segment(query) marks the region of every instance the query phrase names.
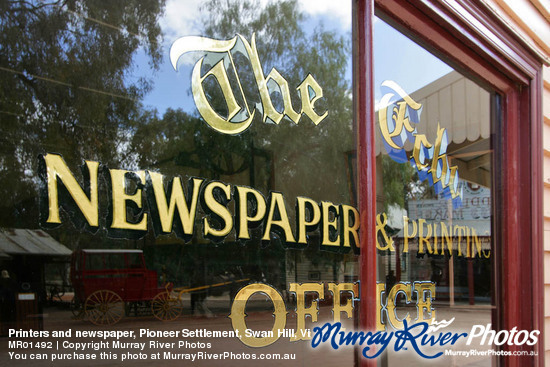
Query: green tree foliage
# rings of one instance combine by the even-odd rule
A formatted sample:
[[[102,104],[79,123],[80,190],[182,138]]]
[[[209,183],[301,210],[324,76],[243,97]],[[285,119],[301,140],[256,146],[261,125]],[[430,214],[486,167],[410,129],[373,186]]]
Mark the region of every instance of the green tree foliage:
[[[398,163],[385,154],[381,154],[377,163],[382,165],[382,181],[383,187],[382,191],[384,206],[383,210],[387,212],[389,206],[396,205],[404,209],[408,209],[408,200],[421,200],[434,195],[434,190],[428,185],[427,181],[420,181],[415,168],[408,163]]]
[[[233,1],[211,0],[203,5],[201,22],[203,29],[200,34],[217,39],[229,39],[240,33],[249,43],[255,37],[260,61],[265,76],[275,67],[288,82],[294,110],[301,111],[300,96],[296,88],[308,74],[312,74],[323,90],[323,97],[314,104],[317,113],[322,114],[328,111],[328,117],[316,127],[304,114],[298,125],[285,118],[277,125],[263,123],[262,114],[257,112],[249,130],[235,136],[228,136],[200,126],[192,116],[168,110],[162,118],[154,118],[154,125],[162,129],[151,128],[147,119],[140,119],[133,144],[135,154],[148,161],[147,154],[141,154],[143,137],[151,133],[156,137],[165,136],[169,141],[157,145],[157,152],[150,151],[149,161],[158,163],[178,160],[178,164],[183,168],[187,162],[192,165],[197,162],[191,158],[182,159],[184,155],[203,155],[200,164],[204,166],[206,159],[220,162],[210,165],[211,171],[207,177],[217,178],[223,175],[237,174],[243,170],[254,169],[252,161],[245,158],[258,155],[272,162],[276,170],[270,180],[273,184],[268,188],[285,192],[291,202],[296,195],[308,195],[317,200],[332,200],[336,202],[350,202],[349,181],[346,172],[346,153],[354,149],[351,89],[348,71],[351,49],[349,38],[319,27],[306,34],[306,18],[295,0],[271,2],[261,6],[251,1]],[[242,54],[234,52],[233,56],[249,109],[257,108],[261,101],[249,60]],[[205,92],[214,109],[221,115],[227,115],[226,103],[214,79],[210,78],[205,81]],[[249,185],[265,182],[265,172],[270,167],[259,167],[251,176]],[[331,179],[320,184],[308,178],[312,173],[324,171]],[[270,95],[278,111],[283,111],[281,94],[275,91]],[[169,125],[179,127],[181,133],[167,134]],[[235,88],[236,77],[230,67],[227,74]],[[234,93],[240,98],[238,88]]]
[[[134,55],[139,48],[144,48],[149,56],[151,65],[157,68],[162,57],[160,47],[161,33],[158,20],[164,10],[164,0],[94,1],[77,0],[41,1],[0,0],[0,195],[3,199],[2,226],[34,227],[37,223],[36,216],[28,212],[36,209],[36,188],[37,156],[46,152],[60,152],[73,168],[81,164],[83,159],[98,160],[103,163],[116,165],[122,160],[128,129],[136,115],[143,95],[149,90],[150,82],[145,79],[132,82],[126,77],[132,68]]]
[[[301,100],[296,88],[308,74],[312,75],[323,89],[324,96],[314,105],[319,114],[329,111],[328,118],[316,127],[305,115],[297,125],[285,118],[277,125],[264,123],[258,112],[249,129],[238,135],[226,135],[213,130],[200,117],[169,109],[163,113],[145,111],[137,118],[130,151],[140,168],[151,167],[168,176],[196,176],[254,187],[266,195],[271,190],[283,192],[287,201],[291,224],[295,221],[293,207],[296,196],[307,196],[317,200],[331,200],[335,203],[350,203],[350,178],[347,174],[346,157],[354,149],[351,88],[348,70],[351,53],[350,37],[319,27],[307,32],[306,17],[295,0],[273,1],[261,6],[252,1],[210,0],[202,6],[201,35],[216,39],[229,39],[240,33],[249,43],[254,35],[261,65],[266,76],[274,67],[289,83],[294,110],[301,110]],[[252,239],[242,248],[231,235],[214,250],[197,236],[185,251],[190,258],[203,259],[198,254],[208,251],[208,257],[220,259],[208,265],[209,270],[218,271],[231,264],[255,264],[264,269],[272,284],[284,284],[286,252],[282,243],[274,237],[272,246],[263,246],[260,240],[261,231],[255,230]],[[249,60],[243,54],[233,53],[233,58],[250,109],[256,108],[261,101]],[[342,255],[319,253],[319,235],[312,234],[307,257],[318,265],[335,265]],[[221,116],[227,115],[227,106],[215,79],[206,79],[204,89],[209,101]],[[276,108],[282,111],[282,97],[275,91],[270,95]],[[174,274],[178,273],[176,260],[166,259]],[[227,75],[235,89],[236,76],[230,67]],[[196,228],[200,228],[202,216],[197,216]],[[197,52],[195,61],[204,55]],[[234,90],[235,95],[240,96],[238,89]],[[185,273],[190,269],[180,269]]]

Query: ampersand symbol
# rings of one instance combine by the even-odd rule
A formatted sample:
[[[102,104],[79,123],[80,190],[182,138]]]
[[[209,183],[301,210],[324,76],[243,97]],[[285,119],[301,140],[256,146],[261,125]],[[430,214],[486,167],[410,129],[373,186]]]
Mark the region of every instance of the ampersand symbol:
[[[386,213],[382,213],[377,215],[376,222],[376,245],[379,250],[386,250],[395,251],[393,244],[394,244],[393,240],[388,236],[385,230],[385,227],[387,223],[387,217]],[[381,234],[386,244],[385,246],[381,246],[378,237],[379,232]]]

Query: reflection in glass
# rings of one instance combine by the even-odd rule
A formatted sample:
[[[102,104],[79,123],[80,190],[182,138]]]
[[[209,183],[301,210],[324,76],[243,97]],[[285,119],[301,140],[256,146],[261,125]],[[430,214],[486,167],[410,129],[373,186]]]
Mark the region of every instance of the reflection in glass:
[[[233,330],[229,314],[235,296],[244,285],[261,281],[279,291],[289,313],[285,328],[296,330],[296,298],[303,298],[306,306],[319,305],[318,323],[332,319],[333,293],[327,284],[357,281],[357,258],[350,243],[346,248],[338,244],[354,234],[339,231],[345,221],[350,229],[356,200],[353,168],[355,143],[352,110],[351,61],[351,4],[338,4],[336,12],[319,13],[296,1],[269,2],[259,6],[256,2],[211,0],[193,11],[178,12],[185,20],[190,12],[201,22],[174,27],[163,1],[96,3],[81,1],[47,3],[7,1],[1,15],[0,98],[0,167],[1,227],[7,229],[46,229],[43,236],[68,250],[141,250],[127,255],[93,253],[84,262],[74,259],[71,279],[68,255],[44,251],[33,257],[10,250],[0,261],[13,280],[13,295],[24,290],[37,294],[38,314],[50,314],[33,328],[88,330],[90,319],[104,328],[192,329]],[[267,221],[250,220],[249,240],[237,234],[238,194],[247,188],[255,190],[244,197],[245,214],[253,219],[265,199],[267,217],[273,201],[282,198],[272,218],[272,223],[288,222],[294,241],[275,230],[264,232]],[[223,42],[237,37],[242,41],[222,56],[204,49],[184,53],[174,68],[169,57],[170,46],[177,38],[198,35]],[[273,324],[274,304],[261,293],[246,301],[247,327],[257,330],[270,330]],[[287,335],[260,352],[296,353],[292,365],[310,365],[308,341],[290,342]],[[48,215],[51,190],[45,155],[59,157],[57,168],[66,165],[64,174],[55,175],[60,210],[58,220]],[[247,127],[229,135],[215,129],[205,121],[205,110],[231,124],[247,121]],[[185,197],[189,209],[197,192],[191,234],[180,221],[183,200],[176,209],[168,203],[177,196]],[[113,277],[107,288],[81,293],[74,289],[86,277]],[[252,352],[235,338],[212,340],[213,351]],[[97,224],[83,214],[82,203],[97,189]],[[323,292],[291,293],[291,283],[321,283]],[[353,356],[349,350],[322,357],[326,363],[352,364]],[[299,241],[297,210],[304,203],[305,241]],[[175,213],[173,222],[161,222],[161,193],[167,199],[163,211]],[[156,309],[169,319],[181,310],[174,324],[161,323],[152,316]],[[233,223],[223,236],[205,236],[205,228],[220,232],[230,219]],[[194,67],[200,81],[201,105],[192,84]],[[122,301],[124,308],[112,316],[100,314],[112,303],[119,310]],[[350,290],[341,291],[342,305],[353,297]],[[128,299],[128,284],[144,285],[142,289],[133,288]],[[312,327],[312,318],[302,315],[306,328]],[[333,251],[320,250],[324,240]],[[74,199],[79,189],[86,198]],[[257,81],[269,78],[266,88]],[[24,238],[27,245],[36,239]]]
[[[381,314],[382,327],[391,330],[401,327],[403,318],[410,323],[452,321],[446,330],[454,332],[469,332],[474,325],[491,323],[492,298],[493,256],[491,229],[492,207],[491,199],[492,167],[490,96],[488,92],[441,61],[377,18],[375,25],[375,79],[377,83],[377,157],[378,257],[378,279],[385,291],[381,302],[387,302],[387,311]],[[400,365],[406,360],[408,365],[424,365],[424,360],[409,361],[406,353],[389,352],[383,359],[383,365]],[[491,365],[491,357],[479,356],[463,359],[444,356],[437,359],[437,363],[477,363],[476,365]],[[418,281],[432,286],[429,292],[399,291],[398,284],[411,284],[415,287]],[[448,348],[455,350],[488,349],[487,345],[466,345],[462,342]],[[395,92],[396,85],[403,89],[401,93]],[[393,93],[388,93],[388,86],[393,86]],[[398,58],[395,54],[395,49],[400,49]],[[418,307],[427,300],[430,304]],[[386,47],[391,39],[392,47]]]

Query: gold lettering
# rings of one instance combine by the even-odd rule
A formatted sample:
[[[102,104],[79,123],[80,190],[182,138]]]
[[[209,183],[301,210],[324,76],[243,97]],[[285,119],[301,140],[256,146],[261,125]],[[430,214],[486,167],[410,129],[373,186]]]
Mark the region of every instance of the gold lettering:
[[[237,134],[247,129],[252,121],[255,111],[249,113],[249,117],[243,121],[237,122],[231,120],[243,109],[238,104],[231,88],[225,67],[225,57],[230,58],[229,62],[234,66],[230,52],[236,44],[237,36],[230,40],[217,40],[204,37],[189,36],[183,37],[175,41],[170,50],[170,59],[173,67],[177,71],[177,63],[180,57],[185,53],[195,51],[205,51],[209,53],[217,53],[221,54],[220,61],[213,66],[205,75],[201,77],[201,70],[204,60],[204,56],[197,62],[193,70],[192,77],[192,91],[196,106],[206,123],[216,130],[223,133],[230,134]],[[229,115],[225,118],[216,113],[208,101],[203,86],[203,81],[209,76],[215,78],[219,85],[225,100]],[[242,87],[238,81],[243,96]]]
[[[473,227],[471,230],[472,241],[473,243],[472,248],[475,243],[477,253],[480,258],[481,258],[482,249],[482,245],[480,240],[475,229]],[[475,257],[475,255],[471,256],[474,257]]]
[[[387,221],[387,217],[386,213],[382,213],[377,215],[376,220],[376,245],[379,250],[386,250],[395,251],[393,239],[387,235],[385,228]],[[381,234],[386,244],[387,245],[383,246],[379,243],[378,236],[379,232]],[[406,248],[408,249],[408,242],[404,242],[407,244]]]
[[[459,196],[460,196],[460,192],[458,190],[458,185],[459,181],[458,176],[458,168],[457,166],[454,166],[450,167],[450,176],[449,185],[453,199]]]
[[[303,113],[307,115],[316,126],[324,119],[328,116],[328,112],[326,112],[322,115],[318,115],[314,110],[314,103],[323,96],[323,91],[317,82],[310,73],[306,78],[297,88],[300,93],[302,103],[302,107]],[[310,95],[310,88],[313,92],[313,95]]]
[[[85,161],[89,176],[89,196],[85,193],[76,180],[60,155],[52,154],[47,154],[43,157],[45,162],[47,179],[49,214],[46,223],[61,223],[59,212],[59,205],[57,179],[58,177],[62,182],[80,210],[90,226],[94,227],[98,227],[98,172],[99,162]]]
[[[409,242],[418,237],[418,253],[422,254],[426,253],[438,255],[443,255],[447,252],[452,257],[453,251],[457,250],[457,256],[464,256],[468,258],[472,258],[476,256],[476,251],[480,256],[490,257],[490,253],[482,249],[481,241],[478,237],[475,228],[467,226],[454,225],[448,226],[445,222],[429,223],[424,219],[420,218],[417,222],[404,215],[403,220],[404,227],[403,230],[403,253],[409,253]],[[394,253],[393,240],[386,234],[385,229],[387,218],[385,213],[379,213],[376,218],[376,245],[378,250],[388,250]],[[387,244],[382,245],[383,241]]]
[[[348,318],[353,317],[353,301],[355,297],[358,293],[358,284],[348,283],[342,283],[338,284],[334,283],[328,283],[328,289],[333,295],[333,319],[335,323],[340,322],[341,318],[341,312],[345,312]],[[352,296],[347,299],[345,304],[342,307],[341,302],[341,292],[347,292]]]
[[[295,242],[290,225],[284,201],[283,195],[281,193],[273,192],[271,194],[269,214],[265,226],[264,231],[264,235],[262,240],[266,241],[270,240],[271,227],[276,226],[282,229],[284,233],[278,233],[282,235],[284,234],[286,242]],[[276,209],[280,218],[279,220],[274,219]]]
[[[382,302],[382,293],[385,293],[385,283],[379,282],[376,285],[376,304],[379,309],[376,315],[376,331],[385,331],[385,326],[383,322],[383,313],[387,313],[387,308],[388,300],[387,302],[388,297],[386,295],[386,306]]]
[[[255,283],[244,287],[236,294],[229,317],[231,320],[233,329],[239,332],[240,340],[246,345],[252,347],[262,347],[270,345],[279,339],[279,335],[278,331],[284,329],[286,325],[286,317],[287,313],[283,298],[277,290],[270,286],[265,284]],[[247,327],[245,319],[246,317],[246,305],[249,298],[256,293],[261,293],[266,295],[273,304],[274,308],[273,317],[274,315],[274,324],[272,330],[272,336],[261,337],[249,336],[246,333]]]
[[[417,292],[417,305],[418,315],[417,322],[426,322],[431,325],[436,318],[436,311],[432,307],[432,302],[436,295],[435,287],[435,283],[431,282],[414,282],[414,291]],[[425,310],[430,313],[430,317],[425,317],[424,314]]]
[[[448,252],[452,257],[453,252],[452,247],[453,243],[452,236],[452,226],[450,227],[450,231],[444,222],[440,222],[441,229],[442,245],[442,255],[444,255],[445,250],[443,247],[443,240],[445,240],[447,247]]]
[[[418,223],[419,249],[417,253],[422,254],[426,251],[424,251],[424,246],[425,244],[429,254],[433,253],[433,251],[431,247],[430,241],[429,241],[432,235],[432,229],[431,225],[427,225],[428,232],[425,237],[424,234],[424,225],[426,224],[426,220],[424,219],[420,219],[419,218]]]
[[[458,256],[462,256],[461,241],[465,233],[465,227],[463,226],[455,225],[454,229],[454,233],[457,238],[457,244]]]
[[[470,232],[470,228],[466,226],[463,228],[465,229],[466,245],[466,253],[467,251],[466,257],[469,258],[474,257],[473,255],[473,251],[472,247],[473,245],[471,242]]]
[[[321,202],[322,210],[322,245],[327,246],[340,246],[339,233],[334,241],[330,240],[331,234],[330,230],[332,227],[337,234],[338,221],[337,218],[339,210],[338,206],[333,205],[331,202]],[[331,221],[330,219],[331,207],[334,212],[334,220]]]
[[[250,223],[259,223],[266,213],[266,205],[264,197],[256,190],[251,188],[240,186],[235,186],[237,193],[236,198],[238,205],[236,212],[237,216],[236,222],[237,226],[237,234],[239,239],[250,239],[249,229]],[[249,216],[248,211],[248,199],[251,194],[254,198],[254,202],[252,206],[256,212],[254,216]]]
[[[255,34],[253,34],[250,45],[243,36],[239,36],[248,55],[256,81],[260,95],[263,112],[263,122],[269,119],[275,123],[278,124],[283,117],[283,115],[277,111],[273,105],[267,85],[267,81],[264,75],[257,51],[255,40]]]
[[[388,93],[383,96],[381,102],[382,108],[379,109],[379,119],[381,132],[386,143],[394,149],[402,149],[403,147],[396,144],[393,140],[394,137],[401,136],[403,127],[409,132],[412,133],[415,129],[410,123],[409,119],[405,117],[407,106],[415,110],[419,110],[422,106],[422,105],[414,101],[410,96],[405,93],[401,87],[392,81],[385,81],[382,85],[390,88],[399,94],[403,101],[396,103],[398,105],[392,109],[392,119],[394,123],[394,126],[391,132],[387,119],[387,109],[390,101],[394,94],[395,93]]]
[[[220,217],[224,224],[224,226],[220,229],[216,229],[211,226],[207,218],[203,218],[204,228],[204,236],[207,238],[223,238],[229,234],[233,226],[233,222],[231,214],[224,204],[226,203],[221,203],[216,200],[214,196],[214,189],[220,189],[225,195],[226,200],[231,200],[231,194],[230,185],[227,185],[220,182],[211,182],[204,188],[203,200],[206,207],[205,210],[210,211]]]
[[[318,225],[321,218],[321,213],[319,207],[316,202],[311,199],[302,197],[297,197],[296,213],[297,221],[297,231],[298,243],[303,244],[307,244],[307,230],[314,230]],[[310,211],[310,219],[308,222],[306,219],[306,205],[309,205]]]
[[[139,187],[145,184],[145,171],[137,171],[135,172],[123,170],[111,169],[110,172],[112,187],[112,200],[113,214],[111,228],[118,229],[138,230],[143,231],[147,230],[147,213],[143,213],[141,221],[137,223],[129,223],[127,217],[127,200],[135,203],[138,208],[142,208],[142,189]],[[133,194],[128,194],[127,179],[128,174],[136,175],[139,179],[139,181]]]
[[[292,105],[289,87],[287,82],[274,67],[269,74],[266,79],[268,85],[275,83],[278,86],[282,96],[284,109],[283,114],[276,115],[273,116],[280,120],[274,122],[279,123],[282,118],[284,114],[290,118],[290,120],[298,124],[301,117],[301,113],[294,110]],[[268,98],[270,98],[269,95],[268,93]]]
[[[447,139],[446,130],[438,125],[437,136],[435,144],[431,168],[430,168],[429,172],[431,172],[433,184],[435,184],[440,181],[443,188],[448,187],[448,181],[450,178],[448,175],[448,161],[446,153],[441,154],[442,149],[441,148],[442,144],[445,144],[445,148],[443,150],[444,153],[446,150]],[[445,138],[445,141],[442,140]]]
[[[411,123],[413,110],[419,111],[422,106],[405,93],[401,87],[392,81],[384,81],[381,86],[390,88],[394,92],[386,93],[379,102],[382,107],[378,111],[380,130],[390,157],[398,162],[402,163],[402,157],[405,141],[411,139],[410,135],[414,135],[413,149],[410,160],[420,173],[429,167],[428,173],[431,173],[431,185],[439,184],[436,188],[436,194],[441,188],[445,193],[449,191],[453,199],[461,196],[458,187],[458,170],[457,166],[449,167],[449,161],[446,153],[448,141],[446,129],[442,128],[438,124],[436,141],[434,145],[429,142],[426,135],[417,133],[415,128]],[[391,123],[388,119],[388,106],[392,106]],[[403,99],[395,102],[393,97],[396,94]],[[413,122],[418,122],[415,115]],[[431,158],[431,163],[426,161]]]
[[[432,224],[433,228],[433,237],[434,241],[433,248],[433,252],[435,255],[439,255],[438,250],[438,238],[437,227],[437,223],[434,223]]]
[[[200,186],[203,181],[202,179],[192,178],[193,188],[191,202],[189,208],[185,197],[180,177],[175,177],[172,182],[169,206],[167,203],[167,199],[165,194],[164,177],[161,173],[147,171],[151,181],[153,189],[161,229],[163,233],[168,233],[172,232],[174,214],[177,209],[183,232],[186,235],[192,235],[193,233],[196,212]]]
[[[360,219],[358,211],[354,207],[347,205],[341,205],[342,235],[344,243],[343,242],[343,247],[350,247],[351,243],[350,239],[353,238],[353,243],[354,248],[360,246],[358,231],[360,226]],[[354,225],[350,226],[350,214],[354,215],[353,216],[353,224]]]
[[[428,141],[424,134],[416,134],[415,136],[413,152],[411,156],[418,170],[420,171],[428,167],[428,163],[425,163],[427,157],[424,153],[424,148],[430,149],[433,146]]]
[[[227,134],[237,134],[247,129],[253,120],[255,110],[250,114],[248,118],[241,122],[235,123],[230,121],[241,109],[236,100],[231,88],[227,74],[224,65],[223,60],[219,62],[209,71],[202,77],[200,75],[203,59],[202,57],[195,66],[192,75],[192,91],[196,106],[204,120],[213,128],[218,131]],[[224,118],[217,114],[208,102],[203,86],[203,81],[210,75],[214,76],[219,84],[228,108],[228,117]]]
[[[324,288],[323,284],[311,283],[297,284],[299,283],[290,283],[289,291],[296,294],[296,324],[297,322],[296,332],[294,336],[290,338],[290,341],[305,340],[312,339],[307,335],[309,334],[305,326],[305,316],[310,314],[311,322],[316,322],[318,313],[318,300],[314,299],[309,307],[305,307],[305,292],[311,292],[316,293],[319,295],[318,299],[324,299]]]
[[[387,299],[387,309],[389,322],[393,328],[398,329],[403,329],[403,321],[398,318],[396,314],[395,308],[396,303],[395,302],[399,293],[403,293],[405,296],[405,301],[408,305],[411,301],[411,295],[412,291],[410,283],[396,283],[391,289],[388,294]],[[408,312],[404,319],[410,324],[411,320],[409,313]]]
[[[417,232],[417,226],[416,222],[412,221],[411,220],[412,228],[412,233],[409,232],[409,218],[406,216],[404,216],[404,245],[403,252],[406,253],[408,252],[408,247],[409,239],[413,239],[416,236]]]
[[[270,120],[278,125],[285,115],[297,125],[303,114],[307,115],[316,126],[327,116],[328,112],[320,115],[315,112],[314,105],[317,100],[323,97],[323,90],[310,73],[297,88],[301,98],[301,111],[297,111],[293,108],[288,83],[274,67],[266,78],[258,55],[254,33],[250,43],[243,37],[239,35],[230,40],[218,40],[196,36],[183,37],[175,41],[171,48],[170,57],[173,66],[177,71],[177,62],[183,53],[195,51],[204,51],[208,53],[218,53],[220,60],[201,77],[201,71],[205,57],[201,58],[195,65],[192,75],[192,90],[195,103],[199,112],[206,122],[217,131],[228,134],[237,134],[247,129],[250,125],[256,112],[255,107],[251,112],[233,60],[232,52],[240,52],[249,60],[256,83],[261,102],[260,110],[263,122]],[[210,76],[215,78],[221,89],[228,111],[227,118],[221,116],[211,107],[202,83]],[[243,99],[244,106],[239,105],[231,87],[226,68],[230,65],[235,73],[237,83]],[[282,112],[277,111],[272,102],[271,95],[276,87],[281,94],[284,107]],[[249,118],[243,119],[244,109]]]

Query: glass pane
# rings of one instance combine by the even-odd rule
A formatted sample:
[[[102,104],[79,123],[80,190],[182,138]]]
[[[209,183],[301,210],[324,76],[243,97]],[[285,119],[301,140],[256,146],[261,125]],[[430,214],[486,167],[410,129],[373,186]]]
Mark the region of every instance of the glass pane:
[[[105,262],[105,259],[103,254],[88,254],[86,257],[86,270],[101,270],[106,269],[108,268]]]
[[[124,254],[120,254],[116,253],[117,254],[109,254],[105,256],[106,264],[106,269],[111,269],[115,270],[120,269],[124,269],[125,267],[125,263]]]
[[[229,364],[245,362],[247,358],[269,358],[261,365],[279,365],[281,358],[292,365],[311,365],[312,355],[326,365],[354,363],[351,349],[326,355],[310,348],[310,329],[327,321],[340,320],[350,327],[356,298],[359,216],[356,210],[354,124],[353,120],[351,2],[335,2],[322,7],[307,1],[155,1],[95,2],[77,0],[63,2],[5,1],[1,14],[0,99],[0,188],[3,208],[0,219],[4,243],[18,242],[29,254],[14,247],[1,247],[0,260],[13,279],[12,302],[24,279],[37,298],[38,313],[49,317],[35,318],[34,330],[149,330],[153,332],[172,330],[231,332],[229,337],[158,338],[139,335],[134,341],[147,343],[143,351],[151,359],[152,354],[204,352],[220,354]],[[45,303],[43,265],[54,261],[68,264],[72,252],[74,260],[62,299]],[[27,329],[10,315],[3,327]],[[177,343],[172,349],[148,344],[152,340]],[[202,344],[210,347],[187,347],[185,342]],[[48,245],[32,247],[39,239]],[[7,352],[0,361],[8,363]],[[113,348],[106,351],[122,354]]]
[[[433,325],[444,322],[445,327],[431,333],[436,337],[442,333],[469,333],[473,326],[490,324],[493,309],[494,252],[492,246],[492,161],[490,93],[428,52],[377,17],[375,24],[375,77],[377,112],[377,235],[379,291],[383,292],[381,297],[380,328],[390,331],[423,322]],[[492,348],[475,340],[468,346],[463,336],[454,343],[423,348],[427,356],[450,350],[454,352],[478,350],[479,354],[465,358],[444,354],[436,359],[437,364],[468,365],[491,365],[491,357],[482,353]],[[383,365],[424,365],[426,360],[413,351],[392,350],[383,357]]]
[[[143,262],[141,254],[135,253],[130,253],[126,255],[126,259],[128,263],[128,267],[131,268],[138,269],[143,268]]]

